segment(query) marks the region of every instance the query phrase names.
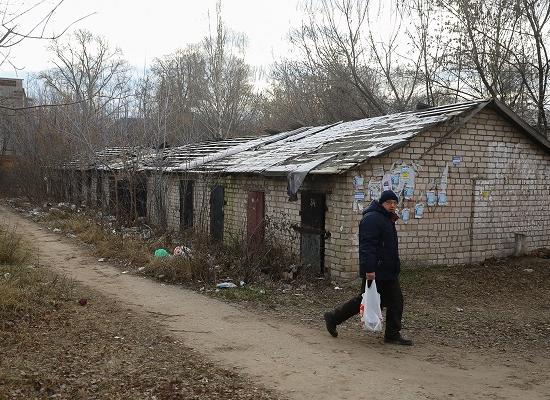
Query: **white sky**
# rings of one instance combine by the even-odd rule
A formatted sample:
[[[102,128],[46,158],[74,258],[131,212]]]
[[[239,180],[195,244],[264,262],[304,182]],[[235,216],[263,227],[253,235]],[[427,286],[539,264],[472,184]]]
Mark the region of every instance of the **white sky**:
[[[153,58],[168,54],[187,44],[197,42],[208,33],[208,11],[214,20],[216,0],[157,0],[153,1],[137,0],[65,0],[50,27],[58,33],[71,22],[90,13],[96,13],[72,27],[71,30],[83,28],[106,37],[111,45],[122,50],[126,59],[137,69],[142,69],[151,64]],[[222,0],[222,16],[227,26],[235,31],[244,33],[248,38],[247,62],[255,66],[268,66],[275,59],[287,52],[286,36],[290,28],[298,26],[301,19],[297,6],[299,0]],[[0,75],[4,76],[25,78],[27,74],[48,68],[51,56],[47,52],[47,41],[35,40],[26,40],[11,51],[10,59],[15,65],[24,70],[16,72],[6,63],[0,67]]]

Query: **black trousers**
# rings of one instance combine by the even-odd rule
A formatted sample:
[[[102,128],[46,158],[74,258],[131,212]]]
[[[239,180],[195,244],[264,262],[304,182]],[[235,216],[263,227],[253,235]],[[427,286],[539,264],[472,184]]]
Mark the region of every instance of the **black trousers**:
[[[401,322],[403,311],[403,297],[400,286],[399,279],[393,280],[376,280],[377,290],[381,297],[381,308],[386,307],[386,322],[385,337],[392,338],[399,336],[402,327]],[[362,293],[336,308],[333,312],[334,320],[337,325],[358,314],[366,284],[366,278],[363,278],[361,292]]]

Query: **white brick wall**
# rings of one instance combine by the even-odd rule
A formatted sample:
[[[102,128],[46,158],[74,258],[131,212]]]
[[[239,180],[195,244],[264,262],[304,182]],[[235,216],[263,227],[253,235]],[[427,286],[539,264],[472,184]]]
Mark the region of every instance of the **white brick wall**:
[[[445,165],[449,165],[448,186],[447,190],[448,206],[425,208],[424,218],[419,220],[411,219],[407,225],[400,221],[397,225],[400,239],[401,258],[405,264],[459,264],[512,254],[515,246],[514,232],[526,233],[528,249],[550,245],[550,155],[492,110],[486,110],[476,116],[463,128],[449,137],[424,155],[424,150],[446,132],[442,127],[425,133],[415,138],[405,147],[380,158],[369,161],[356,171],[351,171],[346,175],[349,182],[356,173],[361,173],[368,182],[377,166],[389,170],[393,162],[400,160],[406,163],[415,162],[421,167],[416,182],[415,200],[427,189],[431,181],[440,177]],[[357,239],[351,238],[354,243],[349,250],[354,256],[351,270],[356,271],[358,266]],[[352,223],[354,237],[357,233],[361,214],[353,214]],[[461,164],[456,167],[451,166],[454,155],[463,157]],[[481,191],[489,191],[490,198],[486,201],[481,195]],[[412,212],[416,201],[409,201],[408,205]],[[348,266],[339,265],[344,271]]]
[[[460,264],[495,256],[505,256],[514,252],[514,232],[526,233],[528,249],[550,245],[550,155],[494,111],[486,110],[476,116],[464,127],[429,150],[451,128],[441,127],[430,130],[416,137],[406,146],[380,158],[372,159],[345,174],[329,176],[308,175],[301,189],[326,193],[327,207],[325,227],[331,234],[325,245],[325,267],[335,278],[350,279],[356,277],[358,266],[358,224],[362,215],[352,209],[354,191],[352,177],[360,173],[365,179],[365,187],[375,171],[381,168],[388,171],[395,162],[415,163],[419,166],[414,200],[407,203],[412,212],[409,224],[398,222],[401,254],[404,264]],[[179,179],[194,179],[194,226],[209,231],[209,203],[210,191],[215,183],[225,186],[225,215],[224,240],[244,234],[246,229],[248,191],[265,191],[265,213],[269,222],[265,234],[272,235],[286,245],[297,255],[300,251],[300,237],[290,226],[300,224],[300,194],[297,202],[287,202],[286,179],[251,175],[213,176],[180,176],[171,173],[166,180],[167,225],[169,229],[179,230]],[[427,190],[433,181],[440,178],[445,165],[449,165],[447,193],[448,206],[425,207],[424,218],[419,220],[413,218],[416,199]],[[159,220],[155,212],[152,178],[148,178],[148,215],[153,223]],[[452,166],[452,156],[459,156],[463,159],[458,167]],[[480,194],[488,190],[490,197],[486,202]]]

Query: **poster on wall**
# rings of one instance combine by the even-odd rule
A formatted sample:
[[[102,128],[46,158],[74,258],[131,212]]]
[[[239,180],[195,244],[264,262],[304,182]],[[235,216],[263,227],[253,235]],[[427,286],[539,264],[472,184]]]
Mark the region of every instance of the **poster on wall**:
[[[365,199],[364,186],[364,179],[361,175],[357,175],[353,177],[354,198],[352,206],[353,211],[362,212]]]
[[[439,191],[438,194],[437,201],[439,206],[446,206],[447,204],[447,196],[445,191]]]
[[[408,200],[412,200],[414,196],[415,188],[415,177],[416,173],[413,167],[406,165],[402,165],[399,178],[399,188],[403,191],[403,195],[404,199]]]
[[[407,200],[412,200],[414,196],[414,187],[410,186],[405,186],[403,190],[403,197]]]
[[[446,206],[447,204],[447,194],[446,194],[448,178],[448,173],[449,167],[447,164],[443,170],[440,181],[438,187],[438,194],[437,201],[439,206]]]
[[[364,179],[362,176],[358,175],[353,177],[353,186],[355,191],[363,191],[364,187]]]
[[[395,191],[395,189],[399,187],[400,183],[400,175],[401,173],[400,168],[392,168],[391,175],[391,182],[393,190]]]
[[[431,190],[430,190],[426,192],[426,200],[427,206],[435,206],[437,202],[435,191]]]
[[[414,217],[415,219],[419,219],[423,218],[424,208],[424,204],[422,203],[417,203],[415,206],[415,213]]]
[[[482,190],[480,193],[481,198],[483,201],[487,201],[491,200],[491,194],[490,190]]]
[[[441,190],[446,191],[447,187],[448,179],[448,173],[449,167],[447,164],[443,170],[440,181],[439,188]]]
[[[371,200],[378,200],[380,197],[381,193],[380,188],[381,190],[381,181],[377,180],[371,180],[368,185],[369,195]]]
[[[462,157],[460,156],[456,155],[452,157],[452,163],[454,167],[459,167],[462,161]]]
[[[408,223],[408,222],[410,219],[410,209],[408,208],[403,208],[401,212],[401,218],[404,223]]]
[[[389,173],[385,173],[382,180],[382,191],[393,190],[392,179],[392,174],[388,172]]]
[[[403,165],[401,168],[400,181],[404,182],[404,186],[410,186],[414,187],[415,172],[414,172],[413,168],[407,165]]]

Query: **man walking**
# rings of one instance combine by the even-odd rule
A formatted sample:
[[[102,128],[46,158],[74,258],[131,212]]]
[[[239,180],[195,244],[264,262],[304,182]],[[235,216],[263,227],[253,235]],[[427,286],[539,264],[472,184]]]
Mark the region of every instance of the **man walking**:
[[[358,313],[367,281],[376,280],[377,289],[381,297],[381,306],[386,308],[386,325],[384,342],[393,344],[406,345],[413,345],[412,341],[401,336],[401,322],[403,310],[403,298],[398,278],[400,270],[400,264],[398,248],[398,240],[395,222],[398,218],[395,212],[397,207],[398,201],[397,195],[392,191],[383,191],[379,200],[374,200],[364,212],[359,228],[359,253],[360,275],[363,279],[361,290],[361,294],[338,307],[333,311],[324,314],[327,329],[333,337],[337,337],[338,333],[335,327]]]

